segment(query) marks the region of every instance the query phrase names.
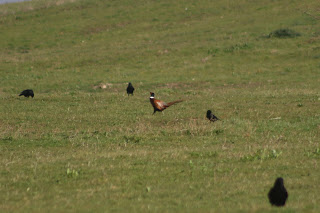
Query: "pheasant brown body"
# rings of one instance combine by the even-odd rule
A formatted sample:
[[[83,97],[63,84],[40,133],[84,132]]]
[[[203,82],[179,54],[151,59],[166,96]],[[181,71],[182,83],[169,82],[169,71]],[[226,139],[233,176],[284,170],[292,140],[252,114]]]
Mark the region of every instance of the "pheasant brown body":
[[[184,100],[178,100],[171,102],[167,103],[165,102],[154,98],[154,93],[150,92],[151,96],[150,97],[150,101],[154,109],[154,113],[153,114],[157,111],[161,112],[167,108],[172,105],[183,101]]]

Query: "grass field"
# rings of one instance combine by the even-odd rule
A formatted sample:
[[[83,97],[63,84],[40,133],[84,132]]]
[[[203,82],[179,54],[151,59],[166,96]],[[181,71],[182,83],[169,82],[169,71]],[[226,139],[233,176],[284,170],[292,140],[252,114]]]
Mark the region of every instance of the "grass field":
[[[131,1],[127,0],[34,0],[30,2],[0,5],[0,212],[243,212],[320,212],[320,13],[320,4],[318,0],[249,1],[167,0],[156,1],[144,0]],[[282,208],[272,207],[268,202],[267,194],[275,179],[283,176],[289,196],[286,206]],[[165,101],[186,100],[154,116],[149,99],[149,91],[155,92],[155,97]],[[302,35],[294,38],[267,37],[270,33],[278,29],[290,29]],[[211,123],[204,118],[208,108],[223,121]],[[36,93],[33,99],[18,97],[19,92],[31,88]],[[128,97],[125,90],[129,80],[136,89],[134,96]],[[108,84],[106,89],[93,88],[101,83]]]

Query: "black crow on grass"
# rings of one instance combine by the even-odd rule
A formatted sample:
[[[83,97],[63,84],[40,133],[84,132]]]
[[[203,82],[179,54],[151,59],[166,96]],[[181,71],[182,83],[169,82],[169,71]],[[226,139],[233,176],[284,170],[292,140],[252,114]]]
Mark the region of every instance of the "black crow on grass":
[[[19,96],[24,96],[29,98],[31,95],[32,99],[34,97],[34,93],[33,90],[29,89],[22,91]]]
[[[286,201],[288,197],[288,193],[285,187],[284,186],[283,178],[279,177],[280,178],[277,178],[275,182],[273,187],[270,190],[268,194],[269,201],[272,205],[280,207],[285,205]]]
[[[130,81],[127,88],[127,93],[129,97],[130,93],[132,96],[134,91],[135,90]]]
[[[219,118],[214,115],[211,111],[212,110],[208,110],[207,113],[206,118],[213,122],[214,122],[221,119],[219,119]]]

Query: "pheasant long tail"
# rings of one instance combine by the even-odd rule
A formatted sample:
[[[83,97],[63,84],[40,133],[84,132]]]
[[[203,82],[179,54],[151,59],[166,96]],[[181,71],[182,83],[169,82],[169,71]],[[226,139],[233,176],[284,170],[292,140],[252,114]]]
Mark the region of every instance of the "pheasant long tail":
[[[175,104],[183,101],[184,100],[178,100],[171,102],[167,103],[167,107],[168,107]]]

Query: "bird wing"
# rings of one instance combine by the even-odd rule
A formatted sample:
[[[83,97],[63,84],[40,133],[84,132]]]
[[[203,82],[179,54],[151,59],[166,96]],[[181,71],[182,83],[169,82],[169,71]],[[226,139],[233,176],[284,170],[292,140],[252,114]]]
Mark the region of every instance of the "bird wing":
[[[154,103],[156,108],[161,111],[167,108],[168,107],[166,103],[160,100],[154,100]]]
[[[213,114],[211,114],[211,116],[210,120],[212,121],[221,120]]]

